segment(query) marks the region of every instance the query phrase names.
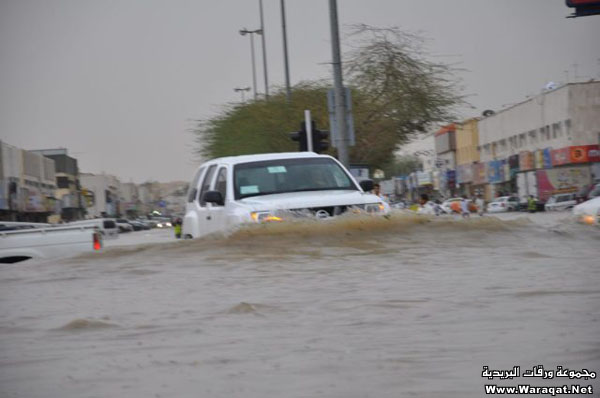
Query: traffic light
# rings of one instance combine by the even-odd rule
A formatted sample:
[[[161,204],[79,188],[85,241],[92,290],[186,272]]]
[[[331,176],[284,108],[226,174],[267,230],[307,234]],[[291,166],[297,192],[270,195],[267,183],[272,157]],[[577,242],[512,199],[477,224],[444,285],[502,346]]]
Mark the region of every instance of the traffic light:
[[[314,121],[312,121],[312,135],[311,133],[312,141],[312,150],[316,153],[320,153],[327,150],[329,146],[329,142],[327,140],[329,136],[329,131],[323,131],[316,129],[316,125]],[[294,141],[299,142],[298,151],[302,152],[304,151],[308,151],[308,144],[306,126],[304,122],[303,122],[299,131],[290,133],[290,138]]]
[[[316,129],[313,125],[312,133],[312,137],[313,151],[316,153],[321,153],[325,151],[329,148],[329,143],[327,140],[329,136],[329,131],[323,131]]]
[[[290,137],[293,141],[297,141],[299,143],[298,150],[299,152],[303,152],[308,150],[307,136],[306,131],[305,123],[301,123],[301,127],[300,131],[290,133]]]

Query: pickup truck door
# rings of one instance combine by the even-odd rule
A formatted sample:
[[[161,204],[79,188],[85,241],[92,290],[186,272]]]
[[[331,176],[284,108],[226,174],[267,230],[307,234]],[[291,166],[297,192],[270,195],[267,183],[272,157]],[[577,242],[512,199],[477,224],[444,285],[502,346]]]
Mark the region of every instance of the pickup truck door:
[[[211,232],[212,224],[212,216],[209,209],[210,205],[202,200],[205,192],[209,191],[215,176],[217,165],[215,164],[209,166],[203,178],[197,198],[194,204],[198,218],[198,224],[199,234],[203,235]]]
[[[219,167],[214,181],[210,190],[219,191],[224,199],[224,204],[223,206],[212,203],[207,204],[207,213],[210,217],[207,217],[207,228],[210,233],[224,231],[227,227],[227,218],[226,216],[227,208],[228,188],[227,190],[228,170],[224,165]]]

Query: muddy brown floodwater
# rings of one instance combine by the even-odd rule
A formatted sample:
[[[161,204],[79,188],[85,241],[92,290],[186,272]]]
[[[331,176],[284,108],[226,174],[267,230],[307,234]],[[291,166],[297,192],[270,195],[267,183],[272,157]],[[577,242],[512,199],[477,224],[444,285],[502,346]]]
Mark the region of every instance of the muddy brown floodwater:
[[[350,217],[328,222],[280,223],[239,231],[229,237],[114,247],[102,253],[58,261],[32,262],[0,266],[0,397],[259,397],[483,397],[485,385],[591,385],[597,397],[600,377],[587,380],[524,378],[504,380],[482,378],[482,368],[527,370],[541,364],[546,369],[565,368],[600,372],[600,229],[573,223],[567,215],[539,215],[502,219],[487,217],[465,220],[420,217],[396,214],[389,219]]]

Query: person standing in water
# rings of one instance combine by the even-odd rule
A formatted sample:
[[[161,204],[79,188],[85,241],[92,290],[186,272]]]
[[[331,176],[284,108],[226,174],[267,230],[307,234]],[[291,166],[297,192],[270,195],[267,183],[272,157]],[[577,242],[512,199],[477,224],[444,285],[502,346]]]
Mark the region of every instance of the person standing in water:
[[[178,240],[179,239],[181,238],[182,228],[182,222],[181,218],[177,218],[174,223],[174,230],[175,236]]]
[[[480,194],[476,197],[475,201],[475,205],[476,205],[479,216],[483,216],[485,209],[485,203],[481,195]]]
[[[467,198],[465,194],[461,202],[461,213],[463,218],[470,218],[469,203],[468,199]]]

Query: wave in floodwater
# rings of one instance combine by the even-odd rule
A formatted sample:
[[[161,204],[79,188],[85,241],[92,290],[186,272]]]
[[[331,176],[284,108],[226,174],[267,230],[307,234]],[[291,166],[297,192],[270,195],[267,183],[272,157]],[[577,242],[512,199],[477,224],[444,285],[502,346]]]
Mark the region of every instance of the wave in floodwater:
[[[102,253],[85,254],[77,257],[71,261],[100,258],[107,259],[128,256],[182,256],[198,253],[224,250],[247,249],[255,252],[259,256],[262,249],[282,248],[291,254],[294,249],[317,247],[346,247],[352,249],[371,246],[376,242],[381,243],[392,242],[397,238],[417,240],[460,240],[466,237],[471,240],[484,234],[518,234],[524,232],[533,225],[527,217],[521,217],[511,220],[502,220],[495,217],[475,217],[464,219],[452,216],[434,216],[420,215],[403,212],[394,212],[388,216],[346,215],[326,220],[308,220],[304,219],[282,222],[275,222],[242,226],[226,234],[214,234],[191,240],[186,240],[164,243],[155,243],[105,249]]]

